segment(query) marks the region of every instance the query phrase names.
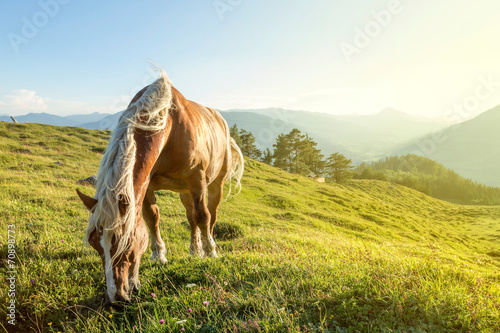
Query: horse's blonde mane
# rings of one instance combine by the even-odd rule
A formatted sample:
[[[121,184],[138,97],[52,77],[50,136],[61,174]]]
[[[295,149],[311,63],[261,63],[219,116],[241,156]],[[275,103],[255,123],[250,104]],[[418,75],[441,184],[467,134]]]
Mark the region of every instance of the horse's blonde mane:
[[[136,213],[136,205],[134,192],[133,173],[136,156],[136,144],[134,138],[135,129],[151,132],[158,132],[166,126],[169,111],[172,106],[172,94],[171,83],[163,70],[159,69],[160,76],[155,82],[151,84],[139,99],[124,110],[113,133],[99,167],[97,175],[96,193],[95,197],[98,201],[91,214],[85,237],[87,244],[91,234],[95,229],[102,233],[101,243],[105,251],[110,249],[113,236],[117,242],[117,248],[111,260],[110,264],[127,249],[132,232],[135,227]],[[120,202],[125,212],[120,213]]]

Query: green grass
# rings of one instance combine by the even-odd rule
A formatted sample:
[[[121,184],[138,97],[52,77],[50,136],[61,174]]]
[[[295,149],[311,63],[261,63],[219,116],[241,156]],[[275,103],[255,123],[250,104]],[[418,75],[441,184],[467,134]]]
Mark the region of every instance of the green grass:
[[[140,272],[142,288],[132,303],[120,311],[104,306],[105,283],[102,265],[96,251],[82,244],[88,214],[75,194],[76,181],[96,173],[109,132],[31,124],[11,124],[0,122],[0,213],[2,224],[0,257],[2,261],[0,295],[5,305],[0,305],[0,331],[87,332],[181,332],[256,332],[499,332],[500,325],[500,206],[462,206],[438,200],[404,187],[375,180],[356,180],[346,185],[320,184],[301,176],[289,174],[255,161],[247,161],[242,193],[222,203],[215,233],[220,256],[216,259],[189,258],[189,229],[182,206],[176,194],[164,191],[156,193],[161,213],[161,231],[167,246],[169,263],[165,265],[149,261],[150,249],[143,257]],[[7,223],[16,225],[17,323],[15,330],[6,322],[7,290]],[[79,186],[86,194],[95,194],[92,188]]]

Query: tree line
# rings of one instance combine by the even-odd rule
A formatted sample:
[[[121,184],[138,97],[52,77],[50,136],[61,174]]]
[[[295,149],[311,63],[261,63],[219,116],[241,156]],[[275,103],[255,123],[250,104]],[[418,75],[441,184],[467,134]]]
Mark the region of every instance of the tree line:
[[[385,157],[387,159],[374,162],[369,164],[363,163],[354,170],[354,179],[375,179],[393,182],[419,191],[436,198],[457,203],[467,204],[500,205],[500,189],[495,187],[487,186],[462,177],[455,172],[434,161],[424,157],[413,154],[402,156]]]
[[[273,150],[268,148],[261,152],[256,146],[256,139],[252,133],[243,129],[239,129],[235,123],[230,130],[230,134],[235,140],[244,155],[253,159],[259,160],[265,163],[282,169],[288,172],[307,176],[312,173],[318,177],[324,177],[331,181],[341,183],[352,178],[354,167],[351,160],[339,153],[334,153],[326,158],[318,147],[316,142],[307,134],[303,134],[300,130],[294,129],[288,133],[279,134],[273,146]]]

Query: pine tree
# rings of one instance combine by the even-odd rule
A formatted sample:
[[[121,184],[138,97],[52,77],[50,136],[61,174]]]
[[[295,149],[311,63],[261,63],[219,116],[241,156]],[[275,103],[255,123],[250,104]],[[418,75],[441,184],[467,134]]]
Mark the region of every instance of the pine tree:
[[[241,142],[240,148],[243,154],[253,159],[258,159],[261,157],[262,153],[256,146],[255,141],[256,143],[256,139],[252,133],[247,131],[243,129],[241,129],[239,133],[240,138]]]
[[[305,155],[304,157],[304,152],[306,148],[305,137],[298,129],[293,129],[288,135],[287,133],[288,140],[290,147],[290,162],[291,160],[290,171],[292,173],[301,173],[305,171],[306,167],[304,161]]]
[[[262,162],[268,164],[268,165],[272,165],[273,158],[273,154],[269,148],[266,148],[261,159]]]
[[[337,183],[344,183],[347,179],[351,179],[353,175],[352,169],[354,168],[351,159],[348,159],[343,155],[339,153],[333,153],[328,157],[326,167],[327,172],[328,176],[332,179]]]
[[[308,170],[311,171],[317,175],[321,175],[323,173],[325,166],[325,161],[323,160],[324,156],[321,152],[321,150],[317,148],[317,143],[310,137],[306,133],[305,137],[304,142],[305,151],[304,149],[304,162]]]
[[[288,172],[293,173],[302,174],[304,175],[310,173],[311,171],[318,175],[322,175],[325,164],[324,157],[321,153],[321,150],[317,148],[317,143],[310,137],[306,134],[302,134],[299,129],[293,129],[289,134],[280,134],[276,140],[276,143],[273,145],[274,151],[272,158],[274,158],[274,166],[279,167]],[[268,161],[270,159],[268,155]]]
[[[240,138],[240,132],[237,125],[235,123],[230,129],[230,135],[235,141],[240,148],[242,144],[241,136]]]
[[[292,171],[291,170],[291,148],[288,135],[283,134],[279,134],[276,140],[276,144],[273,144],[274,150],[273,154],[274,162],[274,166],[282,169],[288,172]]]

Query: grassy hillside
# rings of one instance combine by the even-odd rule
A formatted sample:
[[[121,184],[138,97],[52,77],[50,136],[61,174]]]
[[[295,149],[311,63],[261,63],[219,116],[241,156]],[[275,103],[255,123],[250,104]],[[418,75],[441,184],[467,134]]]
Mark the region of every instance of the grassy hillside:
[[[167,245],[169,263],[163,266],[149,260],[150,250],[144,255],[140,273],[142,288],[134,303],[118,311],[103,305],[105,282],[100,259],[94,249],[83,247],[82,240],[88,216],[75,194],[76,180],[95,174],[108,136],[107,132],[32,124],[9,124],[0,122],[0,213],[2,224],[0,257],[2,261],[0,295],[7,302],[7,224],[16,225],[16,271],[17,325],[14,330],[6,321],[6,305],[0,306],[0,330],[58,332],[413,332],[498,332],[500,328],[500,207],[461,206],[438,200],[402,186],[374,180],[356,180],[347,185],[320,184],[303,177],[289,174],[255,161],[248,161],[241,194],[222,203],[215,234],[221,256],[217,259],[198,259],[189,257],[189,231],[182,207],[176,194],[158,191],[157,196],[162,215],[161,230]],[[86,194],[95,194],[92,188],[79,186]]]

